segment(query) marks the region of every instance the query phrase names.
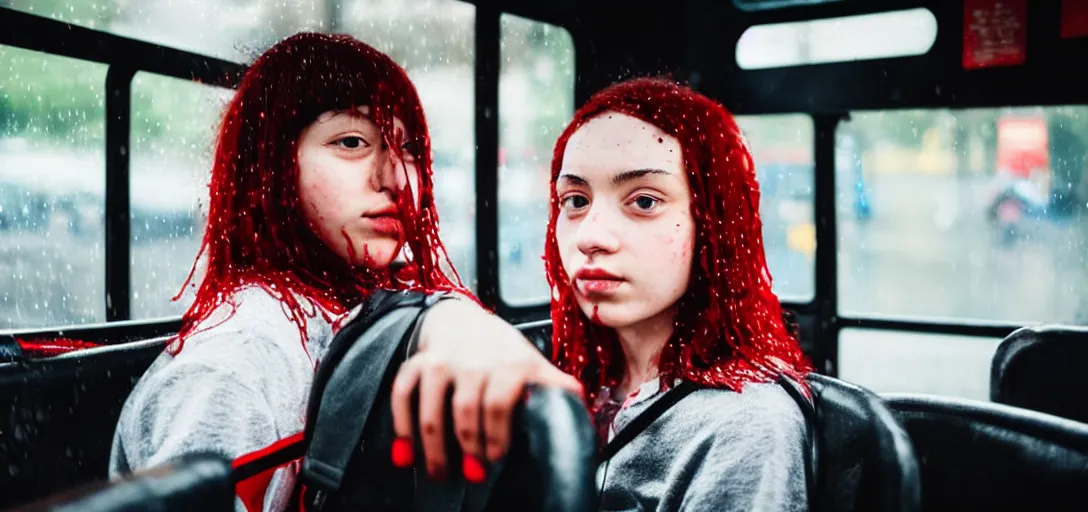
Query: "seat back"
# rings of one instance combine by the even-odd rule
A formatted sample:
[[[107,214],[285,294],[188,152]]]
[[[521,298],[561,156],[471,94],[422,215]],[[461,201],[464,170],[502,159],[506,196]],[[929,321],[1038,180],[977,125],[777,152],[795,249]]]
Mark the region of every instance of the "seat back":
[[[185,456],[174,462],[139,472],[111,482],[83,487],[19,508],[18,512],[42,511],[47,510],[58,512],[116,512],[140,510],[151,510],[163,512],[184,511],[225,512],[234,510],[234,487],[230,479],[231,461],[223,457],[214,455]]]
[[[1088,360],[1088,328],[1064,326],[1023,327],[1006,337],[999,346],[993,358],[991,368],[990,397],[993,402],[1029,409],[1088,423],[1088,401],[1084,400],[1079,391],[1088,388],[1088,375],[1081,366],[1083,361]]]
[[[42,498],[85,484],[106,479],[113,436],[122,405],[137,381],[163,349],[169,337],[151,339],[78,351],[47,359],[0,364],[0,461],[4,461],[6,469],[0,472],[0,509]]]
[[[809,374],[808,381],[813,393],[816,416],[817,471],[816,503],[813,509],[825,511],[917,511],[920,505],[920,486],[917,461],[909,438],[879,397],[867,389],[825,375]]]
[[[1083,510],[1084,489],[1088,488],[1088,425],[1059,417],[1020,408],[980,401],[912,394],[888,394],[883,397],[910,435],[919,460],[922,485],[923,510]]]

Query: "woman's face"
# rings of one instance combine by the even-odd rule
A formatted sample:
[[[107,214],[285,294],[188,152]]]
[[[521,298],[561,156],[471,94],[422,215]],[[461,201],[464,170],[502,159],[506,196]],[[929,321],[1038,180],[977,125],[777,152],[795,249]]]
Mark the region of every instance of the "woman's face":
[[[605,112],[586,123],[571,136],[566,147],[556,186],[560,209],[556,225],[556,237],[564,268],[572,283],[579,306],[588,317],[605,326],[620,329],[675,313],[673,308],[688,288],[693,252],[694,228],[690,209],[691,195],[684,168],[681,146],[678,140],[650,124],[633,117],[613,112]]]
[[[418,209],[420,174],[410,147],[416,142],[405,138],[404,124],[396,118],[393,140],[402,146],[402,158],[386,145],[379,128],[369,117],[369,108],[362,107],[355,111],[326,112],[303,131],[298,148],[299,179],[302,208],[306,219],[324,243],[348,263],[379,269],[388,267],[398,255],[404,242],[403,213],[398,210],[398,198],[410,189]]]

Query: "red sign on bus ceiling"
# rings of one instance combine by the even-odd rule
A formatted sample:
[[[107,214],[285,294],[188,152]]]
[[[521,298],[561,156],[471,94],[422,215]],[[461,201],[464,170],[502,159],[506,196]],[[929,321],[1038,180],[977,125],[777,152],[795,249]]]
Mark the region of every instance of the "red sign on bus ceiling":
[[[1062,38],[1071,38],[1088,36],[1088,1],[1082,0],[1063,0],[1061,14],[1061,24],[1060,33]]]
[[[964,69],[973,69],[1024,64],[1026,60],[1026,28],[1027,0],[964,0],[964,38],[963,65]]]

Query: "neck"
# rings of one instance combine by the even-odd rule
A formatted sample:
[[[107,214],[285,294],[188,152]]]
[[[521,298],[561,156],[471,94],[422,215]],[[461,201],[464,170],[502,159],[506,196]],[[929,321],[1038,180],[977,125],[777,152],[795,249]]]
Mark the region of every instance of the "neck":
[[[616,329],[617,336],[624,353],[626,365],[623,378],[619,387],[623,397],[642,384],[658,376],[658,357],[673,333],[676,310],[673,306],[655,316],[634,324]]]

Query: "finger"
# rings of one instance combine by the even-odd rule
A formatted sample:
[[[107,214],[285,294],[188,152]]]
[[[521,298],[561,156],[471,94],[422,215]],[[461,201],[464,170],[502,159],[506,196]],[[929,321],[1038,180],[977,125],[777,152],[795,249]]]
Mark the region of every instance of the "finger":
[[[558,369],[550,369],[538,380],[541,384],[558,387],[572,393],[578,397],[584,396],[584,388],[580,381],[574,377]]]
[[[483,373],[469,372],[459,376],[454,383],[455,389],[452,400],[452,416],[458,441],[462,448],[463,457],[461,471],[465,479],[471,483],[482,483],[486,478],[486,470],[482,462],[484,458],[480,412],[486,379]]]
[[[529,375],[525,369],[519,369],[499,373],[491,376],[486,383],[483,399],[484,412],[483,417],[483,423],[486,455],[489,461],[496,462],[504,456],[509,446],[512,412],[520,399]]]
[[[414,461],[413,426],[412,396],[418,384],[421,373],[421,366],[419,357],[413,357],[403,363],[394,380],[391,393],[391,409],[395,434],[395,438],[391,454],[394,464],[399,467],[410,467]]]
[[[481,441],[480,414],[485,382],[484,374],[472,372],[459,376],[454,385],[455,389],[452,400],[454,427],[463,452],[468,455],[479,457],[484,455]]]
[[[444,413],[447,394],[451,381],[449,374],[444,366],[431,364],[427,367],[420,377],[419,390],[419,416],[421,441],[427,469],[432,478],[438,479],[445,478],[447,465],[445,447]]]
[[[417,356],[408,359],[401,365],[393,382],[391,396],[391,405],[395,433],[398,438],[411,439],[413,432],[413,421],[412,396],[419,382],[422,371],[421,357]]]

